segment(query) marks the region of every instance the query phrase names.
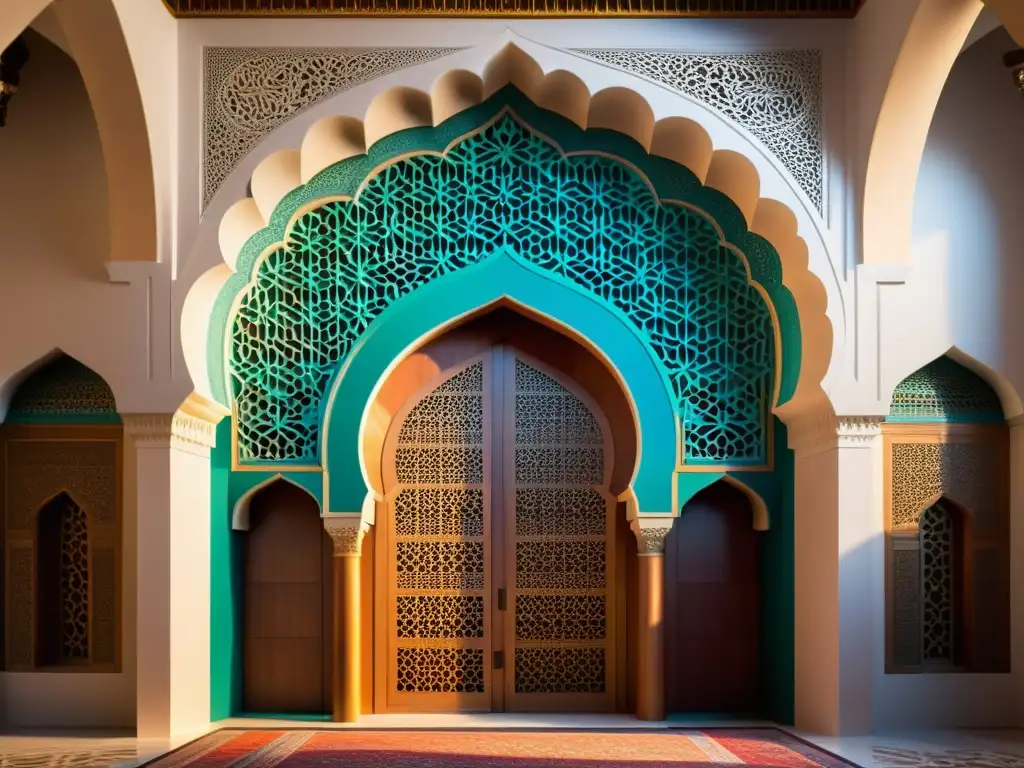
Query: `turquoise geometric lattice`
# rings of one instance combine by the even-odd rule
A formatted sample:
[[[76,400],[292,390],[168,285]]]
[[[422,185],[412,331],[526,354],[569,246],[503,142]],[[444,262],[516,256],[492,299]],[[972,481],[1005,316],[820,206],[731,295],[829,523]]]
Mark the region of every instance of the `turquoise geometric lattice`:
[[[112,391],[103,378],[73,358],[62,354],[32,373],[17,389],[12,399],[5,423],[47,423],[51,424],[68,423],[116,423],[120,421]]]
[[[750,276],[765,290],[776,308],[784,350],[794,349],[781,377],[779,402],[791,396],[799,366],[799,328],[792,296],[782,285],[778,257],[767,241],[748,232],[741,214],[726,197],[701,185],[687,169],[662,158],[651,157],[627,137],[607,131],[584,131],[558,116],[536,107],[510,86],[482,104],[434,128],[412,129],[377,142],[369,154],[331,166],[282,201],[267,228],[250,239],[239,261],[240,280],[226,285],[217,311],[230,337],[227,373],[237,415],[238,461],[249,463],[317,463],[324,393],[335,370],[378,315],[396,300],[443,275],[477,263],[500,249],[508,249],[561,281],[599,297],[631,321],[661,365],[674,393],[684,433],[686,463],[758,465],[766,462],[769,412],[775,387],[775,339],[771,310]],[[224,309],[240,291],[242,295],[233,317]],[[300,205],[308,210],[288,223]]]
[[[1005,418],[999,397],[989,384],[975,373],[947,356],[941,356],[906,378],[896,387],[887,422],[1003,423]]]

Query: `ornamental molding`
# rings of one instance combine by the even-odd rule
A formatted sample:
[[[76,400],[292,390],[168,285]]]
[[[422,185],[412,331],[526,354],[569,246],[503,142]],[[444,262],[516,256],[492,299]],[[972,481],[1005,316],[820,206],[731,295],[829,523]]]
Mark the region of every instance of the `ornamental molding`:
[[[822,78],[821,55],[819,50],[798,50],[737,54],[699,54],[631,49],[570,49],[574,53],[644,78],[699,101],[744,128],[761,141],[789,172],[821,214],[824,210]]]
[[[638,556],[662,556],[665,551],[665,543],[675,521],[675,515],[655,518],[637,518],[631,522],[631,528],[636,536],[638,543]]]
[[[121,414],[126,432],[133,440],[137,447],[153,448],[158,447],[175,448],[207,453],[216,444],[216,422],[211,421],[197,416],[179,412],[174,414]]]
[[[362,541],[369,527],[362,518],[361,514],[357,514],[324,515],[323,520],[324,527],[332,541],[334,549],[334,556],[338,557],[353,556],[360,556]]]
[[[262,48],[213,47],[204,49],[203,76],[203,119],[202,210],[206,208],[221,185],[239,163],[261,140],[290,119],[323,100],[384,75],[458,52],[462,48]]]
[[[837,417],[836,435],[838,447],[868,447],[880,437],[882,425],[885,419],[881,416],[870,415],[866,416],[845,416]]]
[[[880,436],[884,417],[875,415],[837,416],[829,410],[818,409],[801,416],[787,424],[789,447],[799,456],[810,456],[843,447],[868,447],[874,439]]]

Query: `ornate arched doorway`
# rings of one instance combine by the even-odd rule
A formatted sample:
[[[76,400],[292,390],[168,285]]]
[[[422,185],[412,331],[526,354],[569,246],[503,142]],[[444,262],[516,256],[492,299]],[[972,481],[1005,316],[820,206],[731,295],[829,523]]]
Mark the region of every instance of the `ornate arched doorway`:
[[[611,425],[593,396],[569,376],[505,340],[488,344],[481,352],[462,335],[434,346],[473,354],[442,369],[408,397],[392,419],[383,443],[381,469],[385,497],[376,520],[375,711],[613,711],[620,705],[617,649],[621,572],[615,495],[610,491],[616,458]]]

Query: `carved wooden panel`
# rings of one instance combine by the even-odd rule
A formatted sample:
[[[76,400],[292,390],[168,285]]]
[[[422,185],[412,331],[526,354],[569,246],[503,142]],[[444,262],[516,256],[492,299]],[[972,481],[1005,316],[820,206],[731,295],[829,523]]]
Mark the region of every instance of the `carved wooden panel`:
[[[3,499],[5,566],[5,652],[7,668],[26,670],[49,664],[72,664],[77,671],[113,671],[119,663],[120,633],[119,579],[120,559],[121,425],[14,425],[3,427]],[[54,526],[52,573],[39,571],[37,564],[42,544],[38,522],[39,512],[49,503],[56,504]],[[45,599],[60,601],[53,615],[36,615],[42,581],[53,594]]]
[[[61,638],[59,658],[62,662],[85,662],[89,661],[90,589],[89,546],[88,525],[85,513],[70,497],[62,494],[61,498],[64,503],[56,512],[60,514],[59,542],[60,558],[60,577],[59,596],[61,607]]]
[[[884,430],[884,486],[887,563],[886,567],[887,671],[893,673],[960,670],[979,671],[1006,671],[1008,661],[1009,621],[1009,451],[1006,426],[985,424],[886,424]]]
[[[925,443],[896,443],[892,444],[892,530],[916,529],[920,512],[938,496],[945,495],[970,510],[977,526],[982,530],[989,529],[998,522],[1001,513],[998,491],[1001,483],[1005,483],[1000,452],[1005,448],[999,441],[986,442]]]
[[[91,612],[92,626],[92,662],[98,664],[114,664],[116,659],[117,633],[117,562],[116,550],[113,546],[94,547],[92,554],[92,608]]]
[[[916,666],[921,663],[922,655],[921,569],[919,540],[916,535],[902,536],[894,538],[891,557],[891,599],[893,603],[892,628],[893,637],[892,658],[894,663],[903,666]]]
[[[485,490],[489,472],[485,459],[486,410],[484,361],[478,361],[455,373],[428,392],[402,417],[390,460],[392,472],[387,536],[390,550],[387,560],[393,566],[388,578],[388,700],[393,706],[425,709],[451,707],[451,696],[470,695],[481,707],[488,691],[487,656],[489,652],[488,612],[489,550],[485,536],[488,526]]]
[[[599,708],[610,692],[613,670],[611,633],[612,615],[609,563],[612,504],[605,490],[610,444],[595,414],[574,392],[530,362],[516,358],[508,385],[514,450],[505,450],[514,482],[505,494],[512,507],[505,530],[516,551],[508,572],[514,621],[506,626],[506,643],[512,651],[506,703],[509,709],[559,709],[558,701],[569,707]]]
[[[117,484],[119,475],[117,465],[118,445],[113,441],[27,440],[8,440],[6,458],[7,467],[6,496],[7,524],[8,530],[31,530],[36,512],[49,499],[64,491],[74,498],[98,525],[111,526],[117,522]]]
[[[8,563],[5,613],[7,632],[6,640],[7,656],[7,668],[13,671],[22,670],[32,667],[34,663],[35,627],[35,603],[33,550],[30,541],[28,544],[8,545],[7,558]]]
[[[938,662],[952,665],[956,660],[954,644],[955,628],[959,618],[958,614],[962,607],[957,598],[955,584],[955,549],[960,542],[955,542],[955,526],[953,513],[940,503],[932,506],[920,515],[921,598],[923,605],[922,636],[923,651],[922,660],[927,663]]]

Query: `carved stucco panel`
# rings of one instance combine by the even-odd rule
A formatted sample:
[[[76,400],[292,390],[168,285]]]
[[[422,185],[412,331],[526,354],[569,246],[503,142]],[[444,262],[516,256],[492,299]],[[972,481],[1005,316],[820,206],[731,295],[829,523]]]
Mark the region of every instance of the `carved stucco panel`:
[[[262,139],[291,118],[324,99],[381,76],[457,52],[458,48],[217,48],[204,49],[203,158],[203,210],[207,206],[222,183],[238,164]]]
[[[769,150],[789,172],[821,213],[824,204],[822,134],[822,76],[820,51],[799,50],[738,54],[693,54],[680,52],[625,49],[575,49],[577,53],[653,81],[705,104],[747,130]]]

